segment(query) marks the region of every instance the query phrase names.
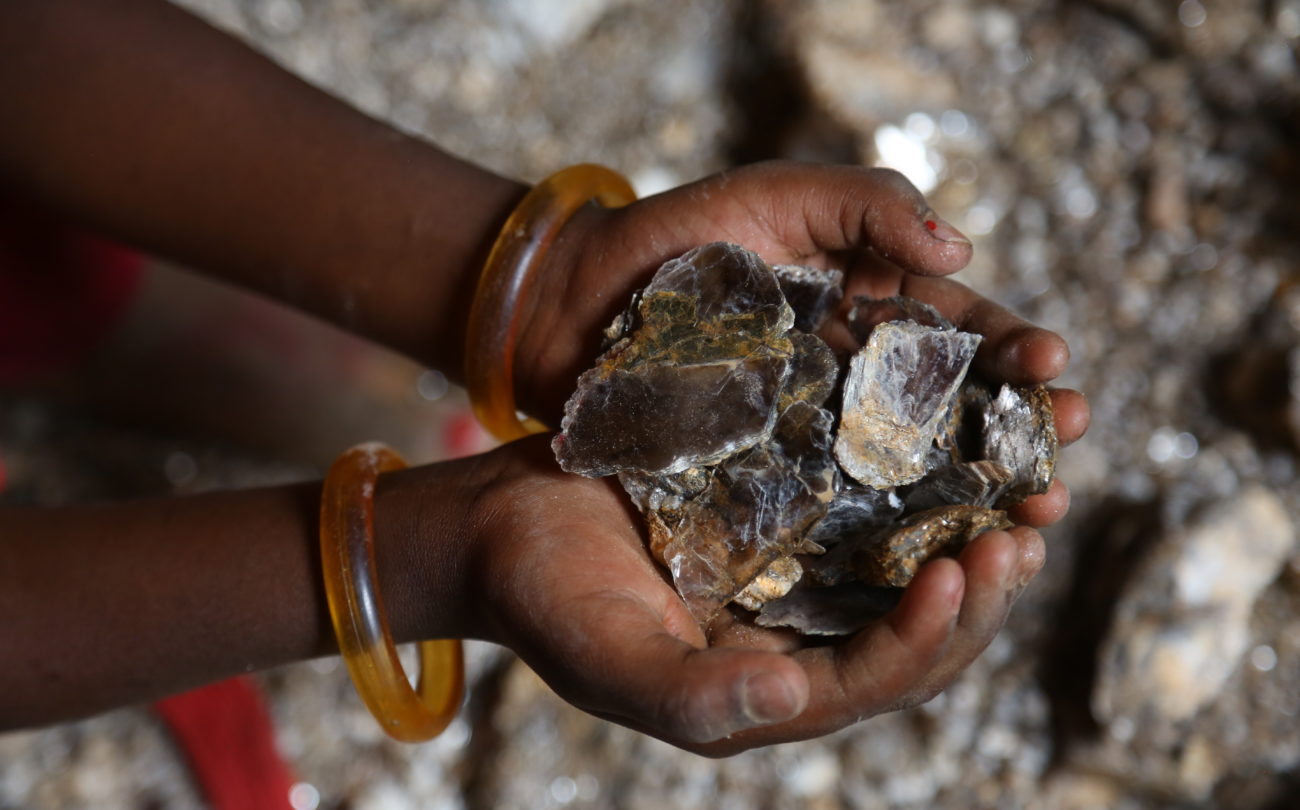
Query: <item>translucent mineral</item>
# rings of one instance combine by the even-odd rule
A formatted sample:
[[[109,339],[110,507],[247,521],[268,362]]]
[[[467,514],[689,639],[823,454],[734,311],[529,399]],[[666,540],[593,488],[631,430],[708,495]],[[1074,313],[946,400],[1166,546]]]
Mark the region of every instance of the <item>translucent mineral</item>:
[[[981,340],[978,335],[904,321],[882,323],[873,329],[866,345],[852,358],[844,387],[841,420],[835,443],[835,454],[844,471],[866,486],[884,488],[910,483],[923,477],[927,471],[927,457],[941,431],[951,403]]]
[[[908,511],[917,511],[945,505],[965,504],[990,508],[999,503],[1013,482],[1013,472],[999,462],[986,460],[955,463],[940,467],[920,481],[910,486],[902,498]]]
[[[848,317],[848,322],[850,329],[860,342],[866,342],[874,328],[883,323],[893,321],[910,321],[921,325],[955,331],[955,326],[933,307],[919,300],[903,296],[896,296],[879,299],[862,296],[856,296]]]
[[[910,298],[856,299],[846,325],[863,343],[844,368],[828,345],[812,333],[836,310],[841,295],[838,271],[767,265],[758,256],[734,245],[717,243],[700,247],[665,265],[605,332],[606,346],[595,367],[581,376],[553,446],[563,469],[591,476],[616,474],[647,523],[649,552],[667,569],[692,615],[704,625],[730,602],[754,613],[755,623],[819,636],[853,633],[891,609],[921,565],[939,555],[952,555],[983,531],[1010,525],[1002,509],[1048,487],[1053,476],[1057,443],[1046,389],[1002,388],[997,392],[967,372],[981,338],[958,330],[932,307]]]
[[[861,535],[866,529],[886,525],[902,514],[903,504],[893,490],[881,490],[863,487],[850,483],[843,486],[833,499],[825,516],[809,531],[809,538],[823,547],[832,547],[846,539]]]
[[[856,577],[852,559],[859,546],[889,528],[903,512],[903,503],[892,490],[880,490],[849,484],[836,494],[825,515],[809,532],[809,538],[825,549],[825,553],[807,561],[805,567],[809,579],[823,586],[833,586],[853,581]]]
[[[704,471],[660,477],[634,471],[622,474],[620,480],[648,521],[651,552],[669,569],[677,589],[695,617],[704,623],[778,560],[800,551],[807,529],[824,515],[834,493],[836,470],[830,451],[831,413],[804,401],[787,408],[771,438]]]
[[[1019,388],[1003,385],[998,395],[983,413],[983,457],[1002,465],[1012,474],[999,505],[1010,505],[1021,502],[1031,495],[1045,493],[1053,480],[1058,443],[1050,395],[1045,387]]]
[[[783,294],[795,313],[795,328],[808,333],[816,332],[843,298],[843,275],[839,270],[791,265],[778,265],[773,268]]]
[[[639,325],[602,354],[597,366],[580,376],[577,390],[566,404],[560,432],[552,446],[563,470],[595,477],[626,471],[673,474],[694,466],[713,464],[763,441],[771,433],[778,415],[775,404],[788,376],[794,348],[787,334],[793,323],[793,312],[784,300],[772,270],[756,255],[733,245],[714,243],[696,249],[662,267],[641,297],[636,314]]]
[[[839,369],[834,353],[826,343],[814,335],[792,331],[790,337],[793,348],[790,375],[777,407],[783,410],[795,401],[802,400],[819,406],[824,404],[833,391],[838,377]]]

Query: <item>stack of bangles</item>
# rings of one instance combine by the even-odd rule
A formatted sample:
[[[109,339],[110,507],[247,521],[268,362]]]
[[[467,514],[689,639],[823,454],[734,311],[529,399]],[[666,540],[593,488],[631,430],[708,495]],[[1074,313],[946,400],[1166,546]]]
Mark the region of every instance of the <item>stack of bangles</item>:
[[[379,475],[406,466],[398,453],[376,442],[351,447],[334,462],[324,482],[320,518],[321,555],[327,601],[340,650],[358,693],[386,733],[400,741],[417,742],[435,738],[457,714],[464,688],[463,651],[458,639],[427,641],[420,644],[421,672],[417,690],[412,687],[400,663],[384,606],[379,597],[374,547],[374,494]],[[592,200],[606,207],[620,207],[636,200],[627,179],[604,167],[581,163],[556,173],[534,187],[508,217],[489,254],[470,311],[466,347],[465,378],[476,417],[499,441],[510,441],[547,428],[518,414],[513,387],[514,357],[522,302],[527,300],[534,285],[536,267],[565,224],[577,210]]]

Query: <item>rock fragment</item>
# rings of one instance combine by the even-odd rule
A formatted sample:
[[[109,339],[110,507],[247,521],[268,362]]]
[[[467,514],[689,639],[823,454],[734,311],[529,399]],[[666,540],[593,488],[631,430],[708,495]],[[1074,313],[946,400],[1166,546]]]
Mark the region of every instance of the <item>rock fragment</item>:
[[[1206,503],[1188,523],[1163,535],[1131,572],[1128,587],[1121,594],[1099,656],[1098,676],[1092,699],[1093,714],[1105,724],[1121,723],[1134,729],[1154,724],[1169,727],[1191,718],[1220,692],[1250,646],[1252,610],[1261,593],[1283,570],[1296,545],[1295,522],[1279,497],[1272,490],[1253,484],[1232,497]]]
[[[940,506],[964,504],[992,508],[999,502],[1014,479],[1013,474],[1007,467],[996,461],[983,460],[970,462],[959,462],[940,467],[925,478],[908,488],[902,499],[908,511],[920,511]]]
[[[843,273],[838,270],[792,265],[778,265],[773,267],[782,292],[795,313],[794,328],[809,333],[817,332],[843,297]]]
[[[867,584],[902,587],[908,584],[921,565],[933,557],[945,553],[955,553],[981,533],[1012,526],[1005,512],[968,505],[954,505],[935,508],[907,517],[897,531],[882,534],[872,544],[865,544],[856,551],[853,560],[859,579]]]
[[[652,553],[669,569],[676,587],[695,617],[704,623],[777,560],[799,551],[808,528],[824,515],[834,492],[836,469],[830,453],[831,414],[809,403],[800,402],[786,409],[770,441],[728,458],[714,467],[684,476],[655,477],[644,473],[626,473],[620,478],[639,509],[646,515],[650,528]]]
[[[789,374],[794,348],[787,334],[794,318],[773,273],[756,255],[732,245],[713,244],[700,247],[665,265],[642,295],[637,309],[640,325],[601,356],[596,367],[580,376],[576,393],[570,398],[553,448],[563,470],[594,477],[629,471],[664,474],[715,463],[764,440],[771,432],[778,415],[774,406]],[[702,404],[701,392],[708,392],[709,405]]]
[[[835,442],[835,456],[846,472],[865,486],[884,488],[911,483],[923,477],[927,471],[926,458],[940,432],[945,416],[980,342],[980,336],[906,321],[882,323],[872,331],[867,343],[852,359],[844,386],[841,421]]]
[[[1011,480],[1006,486],[1000,505],[1007,506],[1021,502],[1032,495],[1045,493],[1053,480],[1058,443],[1050,395],[1045,387],[1019,388],[1003,385],[998,395],[984,411],[983,457],[1001,465],[1011,472]]]
[[[713,243],[667,263],[606,332],[607,346],[596,367],[582,375],[553,447],[564,470],[594,476],[615,473],[647,522],[650,554],[666,567],[691,614],[704,625],[731,601],[756,613],[757,624],[819,635],[854,632],[890,608],[922,564],[936,556],[954,554],[981,532],[1011,525],[998,508],[1046,488],[1054,471],[1056,439],[1046,390],[1003,387],[999,394],[967,374],[981,337],[959,331],[932,307],[910,298],[856,299],[848,326],[866,342],[848,361],[847,374],[829,346],[807,330],[818,328],[839,301],[839,273],[808,268],[769,268],[758,256],[733,245]]]

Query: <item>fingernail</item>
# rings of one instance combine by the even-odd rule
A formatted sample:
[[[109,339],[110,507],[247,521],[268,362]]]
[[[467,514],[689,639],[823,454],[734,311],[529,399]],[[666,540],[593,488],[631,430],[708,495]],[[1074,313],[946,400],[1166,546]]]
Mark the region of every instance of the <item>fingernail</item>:
[[[949,223],[938,216],[931,208],[922,217],[923,224],[932,237],[947,243],[961,243],[970,244],[970,240]]]
[[[960,612],[962,601],[964,597],[965,583],[964,578],[957,587],[954,587],[949,595],[949,609],[952,610],[954,621]]]
[[[1019,542],[1020,557],[1016,571],[1016,585],[1022,589],[1034,578],[1044,565],[1046,556],[1044,542],[1039,532],[1034,532]]]
[[[748,722],[756,724],[770,724],[784,721],[794,718],[801,710],[796,692],[785,679],[771,672],[759,672],[748,677],[741,685],[741,707],[743,716]]]

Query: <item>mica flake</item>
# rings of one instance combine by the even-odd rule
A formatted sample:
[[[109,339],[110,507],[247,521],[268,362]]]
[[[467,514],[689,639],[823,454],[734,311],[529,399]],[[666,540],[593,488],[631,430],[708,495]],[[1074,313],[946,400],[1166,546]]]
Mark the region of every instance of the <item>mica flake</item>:
[[[981,532],[1011,525],[1003,509],[1050,485],[1057,445],[1047,390],[1004,387],[997,393],[967,372],[981,337],[961,331],[928,304],[908,298],[855,299],[844,323],[861,344],[845,363],[812,331],[831,319],[842,295],[838,271],[765,264],[759,256],[734,245],[714,242],[666,263],[606,332],[606,347],[596,366],[581,376],[552,447],[563,469],[589,476],[616,475],[646,521],[649,553],[670,571],[674,585],[694,617],[704,625],[731,603],[750,612],[756,624],[816,635],[852,634],[889,610],[921,565],[938,555],[954,554]]]

